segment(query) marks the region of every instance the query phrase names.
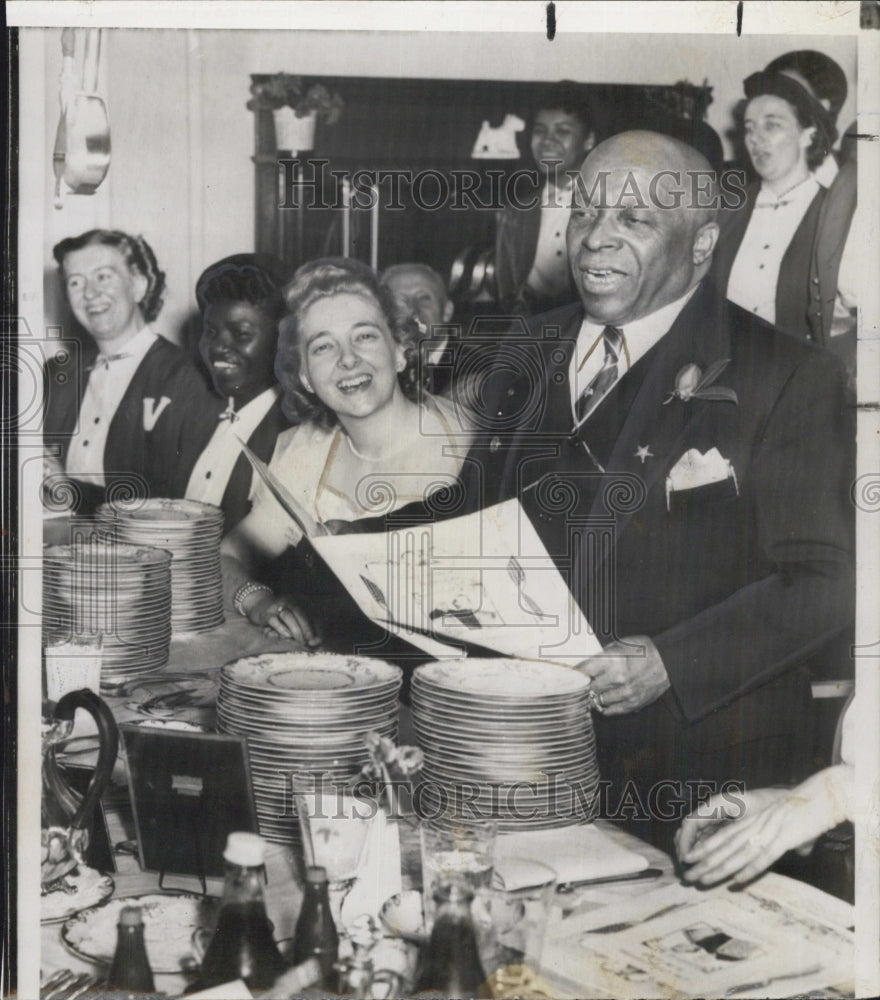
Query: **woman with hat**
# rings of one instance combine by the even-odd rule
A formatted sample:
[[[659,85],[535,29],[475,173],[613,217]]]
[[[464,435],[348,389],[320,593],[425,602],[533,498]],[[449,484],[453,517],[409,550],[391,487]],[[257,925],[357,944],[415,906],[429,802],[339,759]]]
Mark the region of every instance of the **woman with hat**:
[[[289,273],[281,261],[269,255],[244,253],[227,257],[209,266],[197,281],[196,294],[203,322],[198,348],[218,394],[227,404],[210,440],[194,465],[187,487],[186,498],[219,505],[225,516],[224,532],[229,532],[249,511],[253,470],[241,447],[244,442],[264,462],[271,458],[279,433],[291,425],[282,412],[281,395],[274,373],[279,318],[286,312],[281,290]]]
[[[752,74],[743,82],[747,101],[744,114],[745,145],[759,180],[748,188],[745,204],[738,210],[721,214],[722,233],[715,253],[713,275],[730,300],[789,333],[830,347],[836,336],[855,329],[854,302],[846,294],[842,262],[855,204],[855,164],[847,164],[838,172],[830,151],[837,136],[836,117],[847,95],[846,76],[833,60],[818,51],[796,51],[777,58],[762,72]],[[837,175],[831,182],[824,180],[829,170]]]

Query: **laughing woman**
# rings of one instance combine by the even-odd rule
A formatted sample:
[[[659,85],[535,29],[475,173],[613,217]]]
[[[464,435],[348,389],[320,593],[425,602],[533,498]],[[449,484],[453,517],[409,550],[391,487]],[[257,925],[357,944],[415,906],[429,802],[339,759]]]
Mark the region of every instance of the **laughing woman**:
[[[212,437],[195,464],[187,485],[186,498],[219,505],[224,513],[224,530],[228,533],[249,511],[253,471],[240,446],[244,441],[263,462],[271,458],[279,433],[290,426],[281,409],[281,393],[274,374],[278,322],[285,311],[282,289],[290,273],[279,259],[263,254],[237,254],[212,264],[199,278],[195,290],[203,321],[198,351],[210,373],[215,391],[227,403]]]
[[[300,425],[281,434],[269,467],[298,502],[319,522],[350,521],[386,514],[455,481],[471,439],[448,402],[422,393],[418,374],[417,331],[403,318],[371,269],[357,260],[328,258],[301,266],[285,291],[288,311],[280,326],[276,371],[283,390],[285,413]],[[224,541],[224,577],[235,608],[255,625],[266,626],[283,636],[317,644],[317,634],[296,600],[277,597],[269,586],[253,578],[266,578],[266,565],[301,540],[301,532],[262,483],[253,490],[253,510]]]

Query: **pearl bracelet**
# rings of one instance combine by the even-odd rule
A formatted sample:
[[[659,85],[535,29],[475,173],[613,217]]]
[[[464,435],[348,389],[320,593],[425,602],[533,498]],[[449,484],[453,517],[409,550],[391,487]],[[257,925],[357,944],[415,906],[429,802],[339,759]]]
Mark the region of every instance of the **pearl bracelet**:
[[[273,593],[271,588],[263,584],[252,581],[248,581],[239,587],[235,592],[233,598],[233,607],[242,617],[248,617],[243,605],[244,600],[249,596],[260,591],[265,591],[271,594]]]

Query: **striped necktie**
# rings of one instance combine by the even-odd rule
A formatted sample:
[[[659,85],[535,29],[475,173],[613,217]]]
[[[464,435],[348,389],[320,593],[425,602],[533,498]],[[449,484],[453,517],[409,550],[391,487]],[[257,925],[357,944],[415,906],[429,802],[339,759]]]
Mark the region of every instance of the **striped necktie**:
[[[623,334],[621,329],[611,326],[606,326],[603,331],[605,357],[602,367],[590,382],[577,400],[576,409],[576,421],[578,425],[595,409],[608,391],[615,383],[618,377],[618,365],[619,355],[623,342]]]

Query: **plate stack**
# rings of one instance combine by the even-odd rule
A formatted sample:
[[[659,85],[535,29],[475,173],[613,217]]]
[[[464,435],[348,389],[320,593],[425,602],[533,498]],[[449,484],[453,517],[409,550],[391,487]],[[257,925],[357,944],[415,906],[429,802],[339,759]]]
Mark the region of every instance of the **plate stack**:
[[[51,644],[70,636],[99,636],[101,640],[101,680],[106,685],[134,679],[160,669],[167,662],[171,632],[171,554],[160,549],[93,539],[66,545],[52,545],[44,548],[43,571],[43,620],[47,642]]]
[[[223,623],[223,598],[219,548],[223,529],[223,514],[219,508],[209,504],[183,499],[151,499],[135,504],[104,504],[97,510],[100,521],[112,524],[118,540],[129,544],[158,546],[172,553],[172,629],[174,633],[210,630]]]
[[[425,760],[418,796],[421,814],[441,821],[462,816],[497,820],[499,831],[555,828],[588,821],[596,815],[599,774],[588,697],[589,679],[571,668],[545,662],[471,658],[424,665],[414,672],[411,691],[413,722]]]
[[[398,695],[402,680],[401,669],[378,660],[319,653],[270,653],[237,660],[222,667],[217,705],[217,721],[220,731],[246,735],[261,835],[275,842],[299,841],[299,828],[295,813],[291,775],[321,773],[326,787],[340,784],[358,773],[369,758],[362,736],[369,731],[397,740]]]

